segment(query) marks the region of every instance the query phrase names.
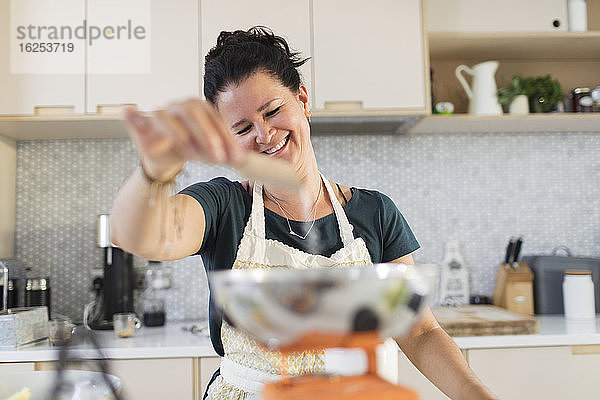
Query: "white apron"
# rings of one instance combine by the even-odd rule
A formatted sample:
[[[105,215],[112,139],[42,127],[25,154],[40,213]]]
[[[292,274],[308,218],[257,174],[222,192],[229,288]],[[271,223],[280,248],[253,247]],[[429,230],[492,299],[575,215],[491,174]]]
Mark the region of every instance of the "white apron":
[[[291,353],[284,360],[280,352],[266,350],[244,333],[232,327],[223,320],[221,331],[224,354],[220,368],[220,374],[210,386],[207,399],[218,400],[236,400],[257,399],[264,383],[280,380],[280,373],[284,368],[290,376],[329,370],[324,351],[311,351]],[[330,257],[306,253],[276,240],[265,239],[265,215],[261,183],[255,181],[253,193],[252,211],[239,246],[236,259],[232,267],[243,269],[251,268],[284,267],[303,269],[319,267],[362,266],[371,264],[369,252],[362,238],[355,239],[352,232],[353,228],[349,222],[327,179],[322,176],[336,216],[343,246]]]

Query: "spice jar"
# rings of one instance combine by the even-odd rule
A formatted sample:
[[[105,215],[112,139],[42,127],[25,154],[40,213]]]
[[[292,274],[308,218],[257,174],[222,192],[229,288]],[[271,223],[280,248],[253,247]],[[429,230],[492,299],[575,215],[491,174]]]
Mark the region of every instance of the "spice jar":
[[[563,301],[565,317],[569,319],[595,319],[595,304],[594,285],[591,276],[591,272],[587,270],[565,270],[563,282]]]
[[[592,106],[594,102],[591,95],[591,90],[586,87],[582,87],[573,89],[572,94],[572,104],[573,112],[592,112]]]

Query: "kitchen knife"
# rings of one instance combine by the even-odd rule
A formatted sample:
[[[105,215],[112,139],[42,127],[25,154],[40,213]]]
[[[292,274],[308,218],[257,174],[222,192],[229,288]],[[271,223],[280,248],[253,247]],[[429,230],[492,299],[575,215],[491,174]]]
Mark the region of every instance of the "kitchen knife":
[[[512,261],[512,256],[514,252],[515,242],[514,238],[512,237],[511,237],[507,246],[505,257],[505,266],[509,267]]]
[[[518,265],[518,261],[523,240],[521,236],[519,237],[518,237],[515,243],[512,260],[513,269],[514,267],[516,271],[519,269]]]

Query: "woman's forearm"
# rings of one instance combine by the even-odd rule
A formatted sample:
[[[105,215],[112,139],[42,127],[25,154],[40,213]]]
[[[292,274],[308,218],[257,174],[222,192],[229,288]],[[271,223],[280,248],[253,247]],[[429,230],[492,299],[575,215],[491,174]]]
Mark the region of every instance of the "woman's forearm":
[[[182,243],[174,243],[177,229],[182,230],[177,225],[175,209],[179,205],[173,203],[184,201],[170,196],[171,185],[151,185],[144,176],[139,166],[125,181],[119,190],[113,202],[110,221],[111,231],[111,239],[113,243],[127,251],[147,259],[171,259],[188,254],[179,254]],[[179,207],[180,214],[184,207]]]
[[[474,400],[497,399],[479,380],[468,365],[460,350],[446,332],[438,326],[398,342],[402,350],[411,361],[432,383],[453,400]]]

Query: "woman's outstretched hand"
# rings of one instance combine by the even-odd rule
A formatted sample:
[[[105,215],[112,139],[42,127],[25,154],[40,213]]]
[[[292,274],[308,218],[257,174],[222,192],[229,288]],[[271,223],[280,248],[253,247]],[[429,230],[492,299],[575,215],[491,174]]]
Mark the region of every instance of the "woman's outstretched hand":
[[[235,165],[243,156],[244,151],[227,128],[221,117],[211,104],[199,99],[191,99],[181,103],[175,103],[170,105],[165,109],[156,110],[149,115],[145,115],[132,108],[125,109],[125,120],[128,131],[141,157],[141,161],[146,172],[151,178],[161,181],[171,179],[182,167],[186,160],[201,160],[209,163]]]

